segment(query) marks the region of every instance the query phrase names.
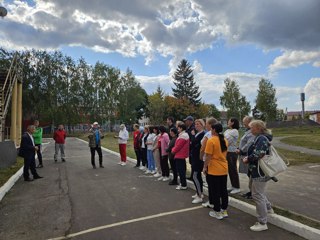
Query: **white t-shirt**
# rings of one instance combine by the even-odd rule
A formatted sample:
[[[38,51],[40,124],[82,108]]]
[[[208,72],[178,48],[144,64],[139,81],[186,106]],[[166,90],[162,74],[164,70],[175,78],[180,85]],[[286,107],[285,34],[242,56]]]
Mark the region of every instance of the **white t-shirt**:
[[[148,135],[146,143],[147,143],[147,149],[149,150],[153,150],[153,144],[155,136],[155,135],[156,134],[152,133]]]

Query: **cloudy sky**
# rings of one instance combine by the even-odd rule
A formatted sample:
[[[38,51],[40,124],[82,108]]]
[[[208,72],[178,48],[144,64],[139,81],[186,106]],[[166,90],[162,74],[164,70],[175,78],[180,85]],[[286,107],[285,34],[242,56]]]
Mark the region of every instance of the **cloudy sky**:
[[[301,109],[300,92],[306,92],[306,110],[320,110],[320,0],[269,0],[265,1],[253,0],[92,0],[38,0],[22,1],[0,0],[0,4],[8,9],[8,15],[0,21],[0,46],[12,50],[31,49],[29,48],[52,50],[58,49],[76,59],[82,56],[91,64],[100,61],[118,68],[124,71],[129,67],[149,94],[155,91],[158,84],[167,94],[171,94],[172,75],[181,59],[186,58],[194,68],[195,79],[202,92],[201,98],[207,103],[213,103],[220,108],[219,98],[223,90],[223,81],[228,77],[238,82],[241,91],[253,105],[257,94],[258,83],[261,78],[268,78],[277,90],[278,107],[292,111]]]

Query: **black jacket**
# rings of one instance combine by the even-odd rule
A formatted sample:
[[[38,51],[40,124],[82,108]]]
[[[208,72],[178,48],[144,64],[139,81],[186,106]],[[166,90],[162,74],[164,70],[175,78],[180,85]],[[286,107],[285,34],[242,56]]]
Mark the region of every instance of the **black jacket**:
[[[35,157],[35,146],[34,146],[31,138],[28,133],[24,133],[21,139],[20,149],[19,152],[19,156],[24,157],[22,158],[30,159]]]
[[[203,167],[203,162],[200,158],[201,141],[205,134],[205,132],[204,131],[196,135],[192,135],[191,133],[190,143],[191,141],[191,153],[192,157],[191,162],[192,168],[196,171],[201,171]]]

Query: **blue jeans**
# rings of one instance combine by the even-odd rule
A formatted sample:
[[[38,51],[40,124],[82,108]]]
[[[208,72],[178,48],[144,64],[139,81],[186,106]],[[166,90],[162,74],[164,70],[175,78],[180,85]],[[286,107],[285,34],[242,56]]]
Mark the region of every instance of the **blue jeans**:
[[[155,161],[153,155],[153,151],[148,149],[147,152],[148,168],[148,170],[153,171],[155,170]]]

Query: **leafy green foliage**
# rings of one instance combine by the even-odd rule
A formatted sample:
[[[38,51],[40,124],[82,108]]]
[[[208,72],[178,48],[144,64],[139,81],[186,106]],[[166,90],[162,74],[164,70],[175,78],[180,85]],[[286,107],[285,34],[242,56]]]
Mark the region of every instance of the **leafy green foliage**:
[[[253,113],[254,117],[265,121],[272,121],[277,119],[277,100],[275,96],[276,92],[276,91],[272,84],[269,80],[263,79],[261,79],[259,83],[258,95],[257,96],[256,101],[256,105],[254,109],[255,110]]]
[[[224,81],[225,85],[223,93],[223,94],[220,98],[220,102],[223,107],[227,110],[227,114],[228,118],[233,117],[240,119],[245,116],[250,112],[250,103],[247,101],[245,96],[241,95],[239,86],[236,82],[228,78]]]

